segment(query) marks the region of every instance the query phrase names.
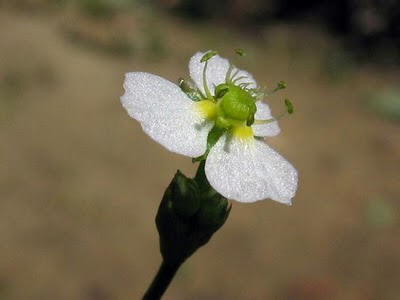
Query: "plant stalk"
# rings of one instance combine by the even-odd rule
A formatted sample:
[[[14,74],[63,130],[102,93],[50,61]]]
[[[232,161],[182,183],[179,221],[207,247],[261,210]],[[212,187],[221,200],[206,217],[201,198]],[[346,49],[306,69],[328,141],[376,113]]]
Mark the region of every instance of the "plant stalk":
[[[156,300],[160,299],[168,287],[170,283],[174,277],[177,271],[181,265],[181,263],[167,263],[163,261],[157,273],[150,286],[144,295],[142,300]]]

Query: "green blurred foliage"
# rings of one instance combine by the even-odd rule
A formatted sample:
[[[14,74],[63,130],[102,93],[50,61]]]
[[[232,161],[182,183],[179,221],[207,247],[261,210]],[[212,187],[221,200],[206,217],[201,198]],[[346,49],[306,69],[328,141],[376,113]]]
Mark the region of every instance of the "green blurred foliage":
[[[394,87],[390,86],[382,89],[371,94],[368,98],[368,103],[371,109],[378,114],[384,118],[395,121],[400,121],[400,90]]]
[[[382,228],[393,226],[396,220],[396,217],[394,209],[389,202],[384,199],[378,198],[370,201],[367,211],[367,217],[369,224],[375,227]]]
[[[351,73],[357,65],[354,59],[350,53],[341,48],[339,48],[332,51],[328,49],[325,54],[321,63],[321,72],[330,82],[335,83],[340,83],[348,79]]]
[[[78,2],[80,5],[82,11],[86,14],[93,17],[103,19],[108,19],[112,17],[116,14],[117,10],[117,7],[115,6],[113,1],[101,0],[83,0]]]

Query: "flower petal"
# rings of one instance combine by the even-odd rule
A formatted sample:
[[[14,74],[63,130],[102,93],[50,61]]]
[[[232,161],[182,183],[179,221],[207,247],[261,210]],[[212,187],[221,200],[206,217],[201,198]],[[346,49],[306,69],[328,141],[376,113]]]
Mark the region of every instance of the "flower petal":
[[[298,178],[296,169],[287,161],[264,142],[253,139],[245,141],[233,138],[230,141],[225,134],[213,147],[207,157],[205,168],[205,172],[208,180],[213,188],[225,197],[242,202],[253,202],[267,198],[286,204],[291,204],[291,199],[294,197],[297,187]]]
[[[194,102],[188,98],[186,94],[182,92],[178,86],[167,80],[153,74],[138,72],[134,72],[125,74],[124,88],[125,92],[121,99],[121,103],[131,117],[139,121],[143,129],[149,136],[169,150],[173,152],[191,157],[196,157],[201,155],[206,151],[207,136],[213,124],[204,120],[196,110]]]
[[[230,63],[227,59],[223,58],[218,55],[216,55],[209,59],[207,69],[206,75],[207,81],[208,86],[212,95],[214,95],[214,87],[222,83],[225,83],[226,74],[228,71]],[[189,69],[190,75],[192,79],[200,90],[205,93],[204,89],[203,80],[203,71],[205,62],[199,62],[206,52],[196,52],[191,58],[189,64]],[[246,71],[240,70],[234,67],[231,74],[238,72],[234,78],[239,78],[245,76],[246,78],[239,79],[235,84],[237,85],[241,83],[249,83],[248,88],[256,88],[257,84],[252,75]]]
[[[269,123],[263,124],[253,124],[252,127],[254,135],[259,137],[274,136],[278,135],[280,133],[280,129],[277,121],[274,121]],[[267,120],[273,118],[269,107],[265,102],[259,101],[257,103],[256,101],[257,111],[255,115],[255,120]]]

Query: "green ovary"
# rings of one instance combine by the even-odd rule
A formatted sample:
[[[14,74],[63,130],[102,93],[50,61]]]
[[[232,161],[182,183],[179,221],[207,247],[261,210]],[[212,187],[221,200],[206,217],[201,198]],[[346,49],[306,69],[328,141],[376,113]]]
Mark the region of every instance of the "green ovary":
[[[239,87],[232,84],[223,84],[216,87],[217,92],[221,86],[226,90],[218,101],[218,112],[216,122],[216,126],[221,128],[230,129],[240,126],[248,126],[254,124],[254,117],[256,110],[255,100],[249,92]]]
[[[246,121],[250,119],[254,119],[254,115],[256,111],[256,107],[255,102],[252,96],[246,91],[237,86],[233,85],[229,85],[229,89],[223,96],[220,103],[220,108],[226,118],[243,121]]]

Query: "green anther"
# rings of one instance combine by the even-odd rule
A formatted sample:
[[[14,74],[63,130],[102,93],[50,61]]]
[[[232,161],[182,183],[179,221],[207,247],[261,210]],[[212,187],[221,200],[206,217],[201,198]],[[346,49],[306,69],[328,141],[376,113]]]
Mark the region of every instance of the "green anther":
[[[287,87],[287,83],[283,81],[279,81],[277,84],[277,87],[275,88],[276,92],[278,90],[285,89]]]
[[[288,113],[291,114],[294,112],[294,107],[290,100],[286,98],[284,101],[286,108]]]
[[[229,85],[227,84],[221,84],[216,87],[215,88],[214,94],[216,99],[222,98],[228,91],[229,89]]]
[[[235,50],[234,48],[235,53],[241,56],[246,56],[247,54],[244,50],[240,48],[236,48]]]
[[[246,124],[247,126],[251,126],[254,122],[255,121],[254,116],[256,114],[249,114],[248,119],[247,117]]]
[[[203,56],[200,61],[201,62],[205,62],[207,61],[214,56],[218,54],[218,52],[213,50],[210,51],[203,55]]]

